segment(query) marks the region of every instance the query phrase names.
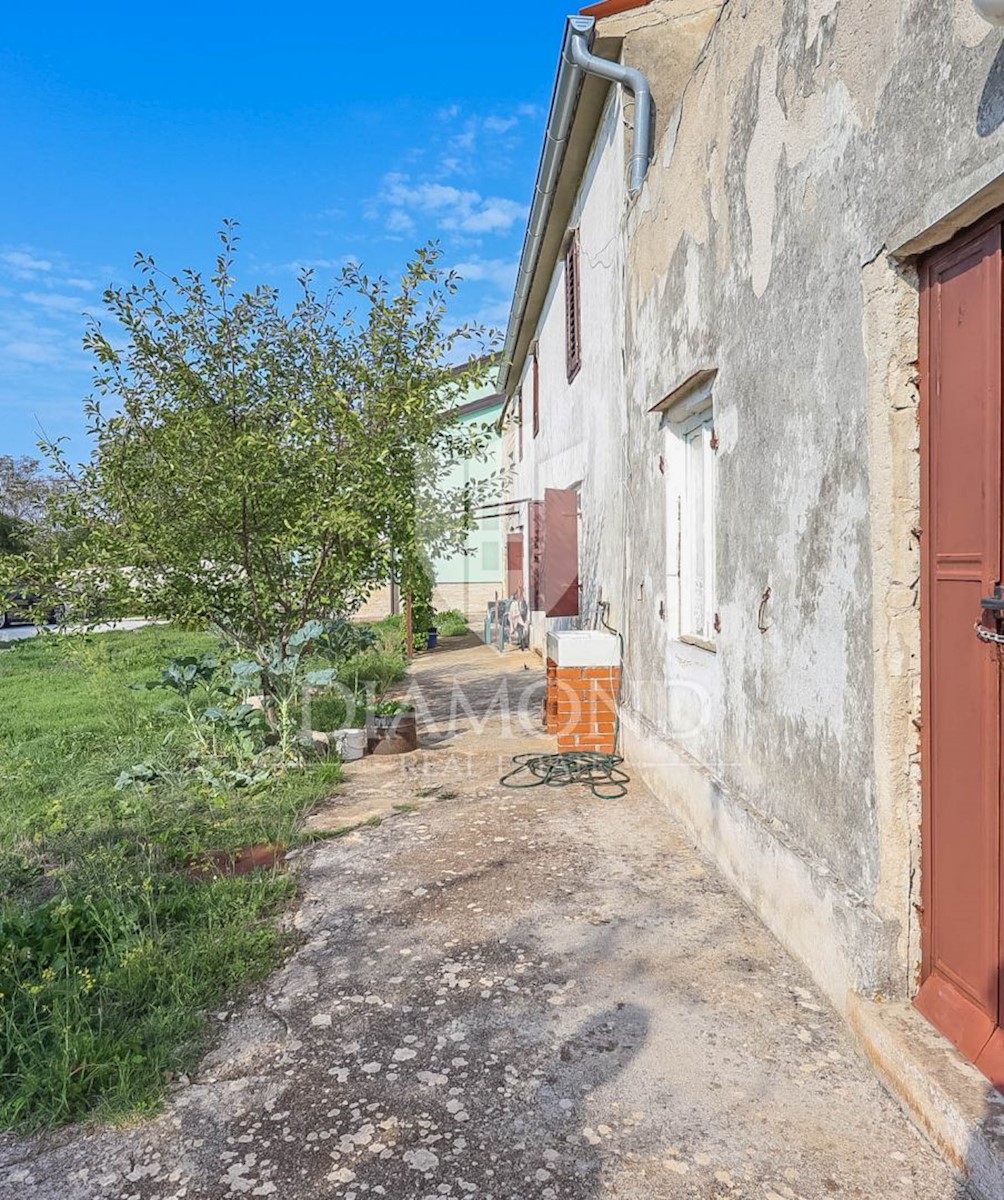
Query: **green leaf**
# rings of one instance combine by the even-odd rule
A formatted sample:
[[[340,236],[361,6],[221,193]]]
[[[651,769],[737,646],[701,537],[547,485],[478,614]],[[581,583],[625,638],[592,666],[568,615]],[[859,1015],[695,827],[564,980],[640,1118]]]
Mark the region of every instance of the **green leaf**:
[[[303,625],[290,636],[287,644],[290,649],[298,649],[310,642],[317,640],[325,635],[325,626],[320,620],[312,620]]]

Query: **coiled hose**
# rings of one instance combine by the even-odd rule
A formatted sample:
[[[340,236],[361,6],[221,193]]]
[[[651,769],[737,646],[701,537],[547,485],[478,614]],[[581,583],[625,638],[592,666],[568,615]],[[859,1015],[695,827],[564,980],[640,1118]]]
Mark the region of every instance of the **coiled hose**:
[[[621,799],[626,795],[629,776],[619,769],[624,760],[620,755],[580,751],[571,751],[557,754],[524,754],[513,757],[515,768],[501,778],[500,783],[505,787],[519,789],[542,786],[559,787],[577,783],[586,784],[597,798],[607,800]]]

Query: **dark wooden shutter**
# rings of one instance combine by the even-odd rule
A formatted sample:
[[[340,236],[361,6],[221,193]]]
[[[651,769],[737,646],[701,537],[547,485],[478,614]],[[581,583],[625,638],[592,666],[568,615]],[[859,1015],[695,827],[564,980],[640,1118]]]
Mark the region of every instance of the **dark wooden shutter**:
[[[577,229],[571,234],[565,256],[566,345],[566,356],[567,376],[569,383],[575,378],[581,366],[581,318],[579,233]]]
[[[530,603],[532,611],[538,611],[543,607],[541,587],[542,559],[544,520],[544,505],[542,501],[532,501],[529,506],[530,583]]]
[[[507,595],[511,597],[522,595],[524,587],[524,535],[521,531],[508,534],[507,540]]]
[[[544,504],[544,529],[541,562],[543,607],[548,617],[578,616],[579,610],[578,543],[578,492],[573,489],[546,489]]]
[[[539,369],[538,350],[535,346],[533,356],[532,379],[532,409],[533,435],[535,439],[539,433],[540,427]]]

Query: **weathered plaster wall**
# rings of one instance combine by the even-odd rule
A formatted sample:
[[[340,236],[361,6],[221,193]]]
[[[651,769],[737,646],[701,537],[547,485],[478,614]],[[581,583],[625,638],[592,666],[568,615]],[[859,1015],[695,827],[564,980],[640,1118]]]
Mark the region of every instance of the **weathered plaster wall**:
[[[633,447],[628,516],[639,564],[658,563],[665,539],[665,511],[649,465],[661,454],[660,433],[648,408],[700,366],[718,367],[714,406],[719,437],[719,688],[708,688],[704,724],[685,747],[729,793],[782,832],[822,886],[844,896],[848,911],[868,909],[869,933],[846,933],[873,947],[874,918],[887,933],[860,974],[872,984],[905,992],[917,945],[910,906],[916,884],[918,660],[918,486],[916,408],[917,303],[915,275],[889,257],[899,229],[909,228],[952,177],[982,179],[1004,171],[1000,37],[976,20],[968,3],[941,5],[885,0],[733,0],[725,6],[673,120],[658,145],[647,187],[628,217],[626,364],[629,439]],[[657,593],[630,614],[628,701],[662,735],[672,734],[665,715],[639,686],[667,656]],[[628,34],[624,56],[638,59],[651,27]],[[761,598],[770,587],[766,634],[756,627]]]
[[[645,189],[630,203],[624,189],[620,101],[612,98],[579,201],[584,240],[585,365],[570,389],[564,379],[563,280],[558,269],[540,328],[544,428],[524,463],[524,494],[583,480],[585,614],[601,589],[626,640],[625,701],[627,744],[636,766],[684,817],[782,939],[804,957],[838,1004],[848,988],[908,994],[919,950],[913,903],[919,899],[919,706],[917,338],[918,302],[914,264],[895,252],[922,246],[925,230],[958,228],[962,203],[967,220],[1004,199],[1004,49],[966,0],[730,0],[721,6],[658,0],[602,27],[625,37],[623,58],[650,70],[659,110],[655,156]],[[718,449],[717,654],[680,644],[668,622],[665,433],[651,407],[700,368],[717,367],[714,402]]]

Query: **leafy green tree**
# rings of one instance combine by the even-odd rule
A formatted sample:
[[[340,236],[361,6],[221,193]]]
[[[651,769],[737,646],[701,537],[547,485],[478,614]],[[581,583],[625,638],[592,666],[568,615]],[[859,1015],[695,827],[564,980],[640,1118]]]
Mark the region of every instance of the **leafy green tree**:
[[[29,552],[31,544],[31,527],[23,521],[4,513],[0,513],[0,556],[19,556]]]
[[[32,546],[36,541],[55,536],[46,523],[46,508],[55,488],[55,481],[43,473],[40,461],[34,457],[0,455],[0,556],[20,556],[30,552]]]
[[[479,353],[459,370],[454,364],[465,341],[474,340],[482,351],[484,332],[471,326],[444,328],[457,278],[441,267],[435,245],[418,250],[395,287],[349,264],[328,294],[318,294],[309,271],[301,277],[297,302],[287,310],[273,287],[236,288],[236,226],[226,223],[214,272],[208,279],[192,270],[168,276],[146,255],[137,256],[138,282],[103,296],[113,327],[94,322],[84,342],[96,360],[94,392],[85,405],[93,449],[88,461],[74,469],[59,441],[44,446],[61,482],[55,520],[75,537],[57,572],[43,555],[28,563],[35,578],[49,573],[48,588],[109,592],[136,612],[218,627],[232,642],[256,653],[265,646],[284,648],[309,619],[350,615],[399,563],[408,571],[420,555],[463,546],[471,523],[472,485],[448,490],[443,483],[457,457],[484,454],[486,431],[465,432],[457,423],[456,404],[489,370]],[[422,547],[422,511],[450,515],[436,521],[431,544]]]
[[[30,525],[41,522],[44,516],[47,502],[53,490],[54,481],[43,473],[41,462],[35,457],[0,455],[0,514],[20,523]]]

